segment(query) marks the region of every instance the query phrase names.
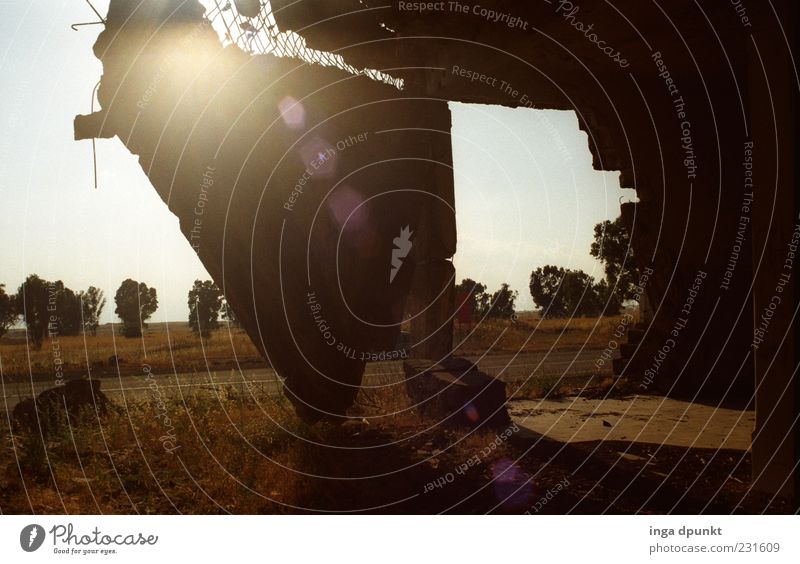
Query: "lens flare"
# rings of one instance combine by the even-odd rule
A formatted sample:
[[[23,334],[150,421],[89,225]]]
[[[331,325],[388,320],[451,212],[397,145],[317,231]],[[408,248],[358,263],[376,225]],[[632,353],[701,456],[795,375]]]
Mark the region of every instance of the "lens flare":
[[[523,471],[519,467],[515,462],[507,458],[503,458],[492,464],[492,473],[496,498],[504,509],[519,509],[527,506],[532,495],[533,487],[528,475]]]
[[[286,96],[277,104],[282,118],[287,127],[294,130],[301,129],[305,127],[305,109],[302,104],[291,96]]]

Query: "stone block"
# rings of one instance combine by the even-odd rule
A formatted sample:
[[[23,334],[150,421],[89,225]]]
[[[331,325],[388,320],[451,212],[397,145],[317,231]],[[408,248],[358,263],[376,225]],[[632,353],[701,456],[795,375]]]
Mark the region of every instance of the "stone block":
[[[473,427],[505,427],[510,421],[506,406],[505,383],[479,370],[474,363],[462,358],[450,357],[436,363],[426,359],[410,360],[404,362],[407,392],[422,413],[441,420],[443,424]]]

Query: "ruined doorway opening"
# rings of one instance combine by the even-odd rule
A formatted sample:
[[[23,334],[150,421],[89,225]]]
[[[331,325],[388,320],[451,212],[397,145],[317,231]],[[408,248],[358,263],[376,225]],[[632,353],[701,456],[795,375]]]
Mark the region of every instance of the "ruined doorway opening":
[[[634,190],[620,188],[619,173],[593,169],[588,134],[580,129],[576,112],[450,102],[458,245],[454,260],[457,286],[466,278],[479,283],[485,292],[484,301],[507,284],[511,292],[516,291],[515,314],[506,318],[469,315],[458,312],[454,325],[454,351],[464,355],[500,354],[507,355],[536,353],[540,357],[574,350],[573,356],[559,354],[556,362],[528,362],[502,369],[530,373],[532,368],[551,378],[569,374],[589,374],[597,370],[584,351],[600,348],[605,326],[610,322],[608,318],[552,320],[541,321],[529,289],[531,271],[549,265],[583,271],[599,283],[605,276],[603,265],[589,253],[596,224],[619,217],[621,202],[636,200]],[[487,361],[493,375],[506,363]],[[456,291],[457,309],[463,301],[464,286]],[[611,375],[611,362],[601,372]]]

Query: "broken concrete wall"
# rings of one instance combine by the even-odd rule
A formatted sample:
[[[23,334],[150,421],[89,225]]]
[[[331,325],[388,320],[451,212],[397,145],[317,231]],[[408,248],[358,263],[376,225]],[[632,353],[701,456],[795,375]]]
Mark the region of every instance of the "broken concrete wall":
[[[743,164],[753,124],[766,145],[772,117],[768,98],[757,87],[761,62],[750,46],[755,39],[771,44],[777,62],[786,62],[786,51],[775,46],[774,14],[764,10],[750,14],[751,26],[727,3],[680,0],[658,7],[636,0],[607,3],[499,2],[492,8],[506,19],[491,21],[476,2],[440,3],[423,13],[369,0],[333,0],[323,3],[271,1],[280,28],[300,31],[312,48],[340,53],[357,68],[389,69],[406,84],[403,93],[332,69],[314,68],[270,57],[250,57],[234,48],[223,49],[209,30],[196,33],[188,48],[174,35],[187,36],[200,21],[198,3],[187,2],[167,17],[178,2],[144,2],[135,14],[122,1],[112,2],[108,25],[95,50],[105,65],[100,97],[103,112],[76,122],[79,136],[117,136],[137,155],[156,189],[180,218],[182,230],[192,242],[204,175],[213,168],[215,192],[209,193],[197,252],[223,288],[250,334],[288,381],[297,404],[311,403],[310,413],[342,412],[354,398],[363,365],[335,350],[310,313],[308,293],[312,291],[336,343],[390,343],[393,323],[402,315],[413,272],[406,268],[391,286],[387,279],[394,239],[405,225],[414,226],[426,204],[414,195],[393,199],[399,186],[432,191],[430,155],[448,155],[449,144],[429,124],[450,123],[444,100],[576,111],[598,170],[620,170],[622,186],[635,188],[639,200],[632,225],[638,266],[654,270],[646,289],[654,315],[640,347],[637,372],[646,386],[694,398],[746,398],[753,393],[753,312],[768,303],[776,266],[765,274],[757,260],[746,260],[752,246],[768,238],[773,252],[788,226],[771,231],[763,203],[773,193],[771,184],[754,185],[760,207],[759,242],[749,232],[738,242],[742,215],[750,214]],[[335,180],[316,173],[290,210],[283,207],[316,151],[365,131],[375,140],[337,155]],[[293,129],[276,108],[289,96],[303,103],[306,127]],[[794,391],[778,405],[783,423],[797,415]],[[420,266],[430,257],[445,268],[449,252],[416,253]],[[762,179],[778,178],[777,164],[762,158]],[[781,211],[795,207],[786,191],[774,191]],[[437,177],[435,191],[452,195],[452,179]],[[417,277],[428,292],[447,276]],[[778,2],[782,21],[793,21],[790,3]],[[589,25],[613,52],[599,48],[584,27]],[[770,394],[764,404],[775,398],[781,383],[770,375]],[[658,371],[648,382],[645,371],[658,359]],[[768,375],[767,359],[762,356],[759,383]],[[786,460],[797,460],[785,442],[780,445]],[[738,243],[739,252],[728,284],[732,254]],[[475,74],[498,78],[491,82],[471,80]],[[422,321],[431,328],[443,311]],[[183,56],[169,59],[177,44]],[[790,78],[775,87],[790,88]],[[786,353],[782,368],[791,370]]]
[[[749,237],[736,244],[744,198],[744,173],[741,164],[748,139],[746,81],[748,31],[733,8],[720,4],[698,5],[684,0],[660,8],[633,0],[615,4],[566,2],[438,3],[420,11],[405,5],[340,0],[327,3],[323,15],[308,4],[280,0],[271,4],[280,27],[302,30],[310,47],[341,52],[357,66],[394,67],[410,92],[465,102],[575,111],[587,138],[595,169],[620,171],[621,186],[635,189],[639,202],[633,215],[633,245],[640,268],[653,269],[645,290],[655,315],[627,373],[651,391],[658,390],[686,397],[747,400],[754,392],[753,364],[747,353],[752,334],[746,314],[753,309],[750,291]],[[614,52],[601,50],[582,29],[591,24],[593,36]],[[733,277],[726,278],[734,247],[739,249]],[[712,39],[725,49],[709,48]]]
[[[796,330],[790,319],[797,304],[796,288],[784,287],[780,312],[772,312],[773,328],[762,329],[764,312],[775,306],[776,286],[797,220],[796,167],[797,133],[796,121],[797,83],[792,52],[797,43],[798,3],[782,0],[765,10],[756,5],[681,0],[657,5],[633,0],[606,2],[464,2],[428,4],[424,11],[368,0],[336,0],[326,3],[326,19],[319,25],[307,3],[272,0],[280,26],[303,30],[310,46],[343,52],[355,65],[397,68],[408,89],[452,100],[513,106],[574,110],[587,134],[596,169],[621,171],[621,186],[635,188],[639,200],[633,215],[633,244],[640,267],[654,270],[645,290],[654,314],[632,361],[630,374],[648,388],[712,402],[755,399],[759,413],[754,441],[754,477],[760,487],[786,494],[796,490],[798,388],[796,384]],[[468,78],[476,73],[498,78],[498,84],[474,83]],[[621,56],[607,57],[598,41]],[[499,18],[491,22],[482,9],[492,9]],[[466,69],[473,74],[462,76],[456,69]]]
[[[359,390],[366,352],[394,348],[414,270],[413,260],[402,260],[392,275],[394,241],[405,227],[417,237],[420,211],[428,205],[434,169],[452,162],[437,163],[432,157],[450,154],[448,136],[424,130],[433,122],[449,122],[449,111],[444,101],[414,99],[390,86],[344,72],[268,55],[252,56],[234,47],[224,47],[205,19],[199,2],[185,1],[127,3],[120,0],[111,2],[107,23],[94,48],[104,67],[99,93],[101,112],[76,118],[76,138],[117,137],[138,159],[154,188],[180,221],[181,230],[227,298],[250,337],[281,376],[286,378],[287,392],[301,414],[311,419],[344,414]],[[437,190],[452,202],[452,175]]]

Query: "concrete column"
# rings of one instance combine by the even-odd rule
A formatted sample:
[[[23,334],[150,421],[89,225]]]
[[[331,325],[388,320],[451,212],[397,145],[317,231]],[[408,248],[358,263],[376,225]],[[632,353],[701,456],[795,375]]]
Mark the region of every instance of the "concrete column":
[[[423,187],[431,196],[426,199],[413,241],[412,257],[415,269],[407,311],[412,316],[411,327],[411,357],[438,361],[452,353],[455,273],[451,260],[456,250],[456,231],[453,172],[452,168],[451,117],[448,105],[444,102],[431,118],[431,128],[441,132],[430,148],[430,185]]]
[[[411,323],[411,342],[413,346],[410,357],[420,359],[428,359],[437,362],[451,354],[453,342],[454,279],[455,272],[451,261],[442,259],[434,259],[428,262],[417,263],[415,272],[409,309],[413,316]]]
[[[797,207],[797,86],[787,46],[774,37],[777,22],[771,13],[764,13],[755,24],[749,59],[749,108],[754,156],[755,198],[752,217],[754,288],[754,342],[752,349],[755,361],[756,387],[756,426],[753,434],[752,465],[754,486],[760,490],[796,499],[798,451],[797,321],[794,317],[797,306],[797,281],[800,276],[800,255],[791,256],[791,243],[800,229]],[[793,24],[798,9],[789,0],[776,3],[777,12],[791,42],[797,36]]]

